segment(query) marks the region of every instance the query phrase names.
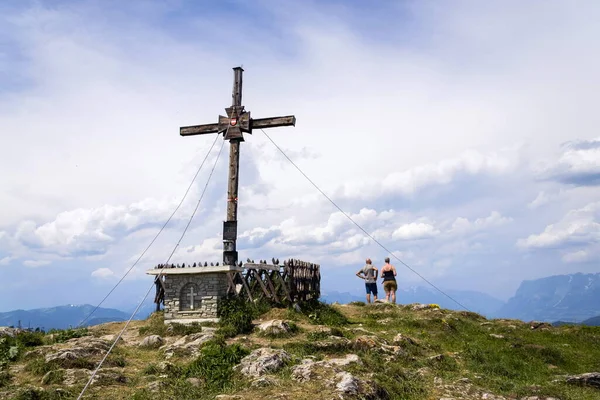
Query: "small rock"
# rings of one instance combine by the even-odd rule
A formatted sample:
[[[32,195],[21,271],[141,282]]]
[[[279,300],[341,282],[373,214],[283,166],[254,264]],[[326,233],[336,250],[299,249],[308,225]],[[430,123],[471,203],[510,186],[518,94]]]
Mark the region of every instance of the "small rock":
[[[352,363],[359,363],[360,365],[361,361],[357,354],[348,354],[343,358],[333,358],[326,361],[327,364],[339,366],[346,366]]]
[[[428,357],[429,360],[436,361],[441,361],[446,357],[442,354],[437,354],[439,355],[436,355]]]
[[[152,392],[158,392],[166,385],[161,381],[155,381],[148,383],[146,386],[147,389]]]
[[[139,347],[152,348],[157,348],[163,345],[164,344],[164,340],[161,336],[157,335],[151,335],[146,337],[139,343]]]
[[[290,330],[290,326],[286,321],[280,320],[273,320],[262,323],[257,328],[262,332],[275,335],[288,333]]]
[[[314,375],[312,370],[315,364],[314,360],[308,359],[303,359],[300,364],[293,367],[292,370],[292,377],[297,381],[302,382],[309,381]]]
[[[490,334],[489,336],[493,338],[500,339],[504,339],[504,336],[499,334]]]
[[[201,381],[199,378],[191,377],[189,378],[188,378],[185,380],[193,386],[196,387],[200,387],[201,383]]]
[[[379,339],[377,336],[373,335],[369,336],[364,335],[358,337],[354,339],[353,344],[355,348],[366,349],[372,348],[379,347]]]
[[[336,378],[339,380],[336,386],[336,390],[343,393],[353,395],[357,394],[359,389],[358,383],[358,379],[351,374],[347,372],[341,372],[336,375]]]
[[[241,400],[242,398],[242,396],[238,395],[227,395],[221,394],[223,395],[219,395],[215,396],[215,400]]]
[[[266,377],[264,376],[253,380],[251,383],[252,388],[253,387],[265,387],[274,385],[276,382],[276,380],[270,377]]]
[[[600,389],[600,372],[593,372],[591,373],[586,373],[578,375],[570,376],[567,377],[566,382],[571,384],[575,384],[583,386],[587,386],[596,388]]]
[[[101,368],[94,377],[91,383],[92,385],[97,384],[95,385],[107,386],[112,385],[116,383],[127,384],[128,380],[120,371],[114,368]]]
[[[395,344],[399,344],[408,343],[412,345],[418,345],[417,341],[412,338],[409,337],[404,335],[401,332],[394,337],[393,341]]]

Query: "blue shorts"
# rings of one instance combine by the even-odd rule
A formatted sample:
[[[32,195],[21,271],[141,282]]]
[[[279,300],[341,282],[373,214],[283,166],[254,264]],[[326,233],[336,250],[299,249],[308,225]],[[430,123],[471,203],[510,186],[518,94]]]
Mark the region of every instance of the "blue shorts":
[[[375,282],[371,283],[365,283],[366,294],[371,294],[371,293],[376,296],[377,296],[377,283]]]

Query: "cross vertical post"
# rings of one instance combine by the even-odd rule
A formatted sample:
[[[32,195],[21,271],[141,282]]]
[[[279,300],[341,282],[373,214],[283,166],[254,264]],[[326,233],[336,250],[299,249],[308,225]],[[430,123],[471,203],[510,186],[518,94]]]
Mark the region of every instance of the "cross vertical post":
[[[237,244],[237,212],[239,181],[239,163],[241,138],[230,138],[229,171],[227,201],[227,211],[226,220],[223,226],[223,265],[236,265],[238,261]],[[232,107],[234,110],[242,106],[242,79],[243,69],[240,67],[234,67],[234,82],[232,96]],[[231,231],[235,230],[235,235],[226,235],[225,231]]]
[[[234,80],[232,96],[232,106],[225,109],[227,116],[219,116],[218,123],[181,127],[180,136],[188,136],[215,133],[223,133],[225,140],[230,140],[229,169],[227,200],[227,214],[223,226],[223,266],[234,266],[238,263],[237,240],[237,222],[239,175],[240,143],[244,141],[243,132],[251,134],[253,129],[258,129],[288,126],[295,126],[296,118],[292,115],[288,116],[257,119],[251,119],[249,111],[245,110],[242,104],[243,69],[239,67],[234,67]]]

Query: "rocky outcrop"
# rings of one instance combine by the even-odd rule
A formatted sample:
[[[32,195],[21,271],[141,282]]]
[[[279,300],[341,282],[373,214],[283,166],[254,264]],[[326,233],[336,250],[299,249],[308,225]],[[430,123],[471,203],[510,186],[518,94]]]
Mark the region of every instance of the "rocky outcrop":
[[[164,353],[166,358],[168,359],[174,356],[175,354],[189,356],[196,356],[203,344],[214,338],[214,330],[207,330],[209,331],[196,333],[184,336],[171,344],[162,346],[161,349]]]
[[[164,343],[164,339],[161,336],[157,335],[151,335],[146,337],[139,343],[139,347],[148,348],[157,348],[161,347]]]
[[[63,368],[70,368],[74,366],[80,366],[83,364],[90,364],[91,362],[90,358],[104,354],[110,347],[110,343],[103,340],[91,337],[83,337],[81,338],[72,339],[66,342],[67,347],[62,348],[57,351],[46,354],[45,359],[45,363],[54,363]]]
[[[285,351],[280,349],[260,348],[253,351],[247,356],[242,359],[240,364],[234,368],[244,375],[254,377],[259,377],[265,374],[274,372],[282,368],[286,363],[290,361],[290,355]]]

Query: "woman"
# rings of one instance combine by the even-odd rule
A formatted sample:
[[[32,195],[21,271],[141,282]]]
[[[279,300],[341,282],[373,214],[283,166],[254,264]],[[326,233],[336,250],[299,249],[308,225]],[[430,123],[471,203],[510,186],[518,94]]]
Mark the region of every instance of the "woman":
[[[395,304],[396,303],[396,299],[397,283],[395,278],[396,274],[396,270],[394,266],[390,264],[390,260],[387,256],[384,261],[385,261],[385,265],[381,269],[381,275],[383,282],[383,287],[386,294],[386,301],[389,302],[390,300],[390,294],[391,296],[391,302]]]

